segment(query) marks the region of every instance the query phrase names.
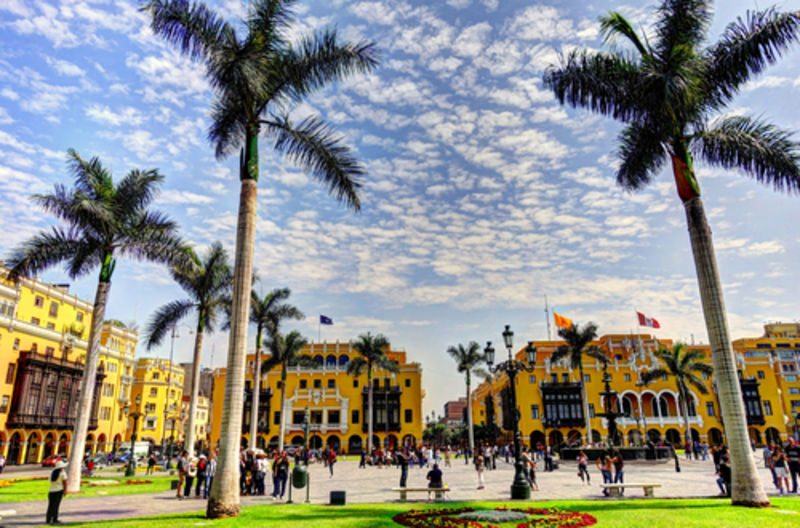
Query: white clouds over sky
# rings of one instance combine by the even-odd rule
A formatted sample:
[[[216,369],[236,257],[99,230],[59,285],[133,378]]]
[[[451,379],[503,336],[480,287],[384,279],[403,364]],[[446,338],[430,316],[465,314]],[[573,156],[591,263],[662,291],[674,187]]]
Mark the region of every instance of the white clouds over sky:
[[[311,0],[298,5],[298,21],[304,31],[333,23],[346,38],[376,40],[382,50],[382,65],[375,75],[350,79],[317,95],[296,109],[297,118],[317,111],[338,128],[367,167],[360,215],[353,215],[334,202],[316,182],[275,155],[263,140],[256,265],[265,289],[288,285],[309,319],[296,326],[315,340],[319,312],[334,318],[335,326],[324,328],[324,339],[349,339],[365,331],[381,331],[425,368],[426,412],[458,394],[446,389],[461,385],[444,350],[457,342],[497,340],[503,324],[511,324],[521,341],[546,337],[542,299],[546,293],[555,308],[576,320],[598,322],[601,332],[626,332],[632,328],[635,308],[657,317],[664,327],[659,336],[682,338],[705,336],[683,213],[667,171],[643,193],[627,194],[616,187],[614,176],[616,125],[609,120],[561,107],[541,84],[542,73],[562,52],[577,46],[599,48],[597,16],[619,6],[610,3],[450,0],[446,2]],[[26,197],[67,179],[62,153],[72,146],[85,156],[99,155],[118,177],[132,168],[159,168],[168,178],[157,204],[180,221],[187,238],[202,247],[218,239],[232,249],[238,193],[236,158],[217,162],[206,140],[210,95],[201,69],[152,36],[134,0],[43,0],[35,2],[8,1],[0,6],[0,212],[7,237],[0,242],[0,255],[50,221]],[[798,202],[738,176],[699,168],[714,232],[734,337],[754,334],[765,320],[797,318]],[[800,129],[800,52],[796,50],[765,75],[752,81],[730,110],[761,114],[788,128]],[[115,318],[144,322],[156,306],[180,294],[156,267],[119,263],[109,309]],[[714,32],[751,6],[743,1],[727,2],[715,18]],[[230,16],[247,12],[240,0],[217,1]],[[222,363],[225,335],[210,339],[216,365]],[[640,25],[649,23],[641,7],[621,6]],[[73,286],[84,298],[91,298],[93,277]],[[177,344],[181,359],[188,359],[191,345],[186,337]],[[64,283],[57,270],[46,277]]]

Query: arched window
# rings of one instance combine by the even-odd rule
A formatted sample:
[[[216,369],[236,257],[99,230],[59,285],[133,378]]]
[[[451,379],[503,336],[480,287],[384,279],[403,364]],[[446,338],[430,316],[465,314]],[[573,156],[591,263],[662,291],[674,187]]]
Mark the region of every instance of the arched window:
[[[349,357],[345,353],[338,358],[338,363],[340,367],[342,367],[346,366],[349,362]]]
[[[318,366],[322,367],[324,363],[324,359],[322,355],[317,355],[314,357],[314,361],[318,364]]]
[[[660,412],[660,416],[664,417],[669,416],[669,406],[667,400],[665,396],[661,396],[659,399]]]
[[[622,402],[623,404],[623,408],[622,412],[625,417],[631,417],[633,414],[632,409],[632,405],[631,401],[629,397],[624,397]]]
[[[325,362],[326,366],[327,367],[332,368],[336,366],[336,359],[335,355],[331,354],[329,354],[326,358]]]
[[[658,404],[658,398],[654,397],[651,401],[652,407],[653,416],[655,417],[659,417],[660,416]]]

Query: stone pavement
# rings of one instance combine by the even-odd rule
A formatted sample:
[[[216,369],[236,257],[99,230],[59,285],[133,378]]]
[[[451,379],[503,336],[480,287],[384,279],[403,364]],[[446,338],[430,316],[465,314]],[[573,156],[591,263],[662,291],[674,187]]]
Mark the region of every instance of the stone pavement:
[[[397,500],[397,494],[389,490],[399,484],[400,471],[396,468],[373,468],[359,469],[356,461],[341,461],[335,465],[333,478],[321,464],[315,464],[310,467],[311,487],[310,499],[312,504],[328,504],[330,490],[345,490],[348,503],[387,502]],[[204,510],[206,505],[202,499],[176,500],[172,491],[163,493],[65,499],[62,503],[60,518],[63,522],[93,521]],[[626,463],[625,480],[629,482],[661,483],[662,487],[655,490],[656,497],[706,497],[719,495],[712,460],[702,461],[687,460],[680,458],[681,473],[676,473],[673,461]],[[453,461],[451,468],[443,468],[446,481],[453,491],[447,496],[453,501],[490,500],[509,500],[514,465],[498,460],[497,470],[485,472],[486,489],[477,490],[477,477],[472,465],[465,465],[461,459]],[[602,480],[599,471],[590,466],[592,486],[582,485],[574,462],[566,462],[556,471],[549,473],[537,471],[539,490],[532,493],[532,500],[577,499],[602,499],[600,484]],[[2,520],[3,526],[37,526],[43,524],[46,500],[31,502],[0,504],[0,509],[15,509],[18,515]],[[409,470],[408,487],[425,487],[427,468],[414,467]],[[757,456],[763,483],[770,494],[776,494],[769,470],[764,469],[761,457]],[[242,505],[277,505],[286,501],[273,502],[269,497],[243,497]],[[641,489],[626,490],[626,496],[634,498],[643,496]],[[293,496],[295,503],[301,503],[305,498],[304,490]],[[425,501],[425,494],[413,494],[408,496]],[[268,493],[272,490],[270,482],[267,487]]]

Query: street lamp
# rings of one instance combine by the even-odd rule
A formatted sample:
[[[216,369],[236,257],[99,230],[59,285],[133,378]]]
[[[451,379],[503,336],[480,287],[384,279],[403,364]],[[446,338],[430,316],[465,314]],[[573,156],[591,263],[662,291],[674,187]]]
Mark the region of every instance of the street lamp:
[[[128,414],[130,409],[130,404],[126,403],[124,407],[124,413],[133,419],[133,426],[131,436],[131,445],[128,464],[125,474],[126,477],[131,477],[135,475],[135,442],[137,438],[138,419],[144,415],[139,411],[141,403],[141,394],[138,394],[135,399],[136,410]]]
[[[508,351],[508,359],[493,366],[494,360],[494,349],[489,340],[484,350],[485,358],[489,369],[492,373],[505,372],[509,379],[510,385],[511,407],[515,410],[512,418],[514,430],[513,430],[515,465],[515,474],[511,489],[511,499],[530,499],[530,487],[524,475],[524,467],[521,456],[521,435],[519,429],[520,414],[517,405],[515,379],[517,373],[526,372],[533,372],[535,366],[536,352],[533,342],[529,342],[525,350],[527,362],[515,361],[512,354],[514,333],[510,329],[510,325],[506,325],[502,334],[505,345]]]

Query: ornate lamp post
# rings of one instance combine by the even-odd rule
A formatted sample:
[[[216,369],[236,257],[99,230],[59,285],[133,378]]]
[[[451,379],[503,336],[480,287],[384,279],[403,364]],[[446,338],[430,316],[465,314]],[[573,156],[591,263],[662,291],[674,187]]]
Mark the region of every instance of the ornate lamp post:
[[[135,475],[135,468],[136,464],[135,455],[135,444],[137,437],[138,419],[144,415],[139,411],[141,403],[141,394],[138,394],[135,399],[136,409],[132,412],[129,415],[133,420],[133,426],[131,436],[131,442],[130,455],[125,474],[126,477],[131,477]],[[123,410],[127,416],[130,409],[130,404],[126,403]]]
[[[505,329],[502,334],[505,345],[508,351],[508,359],[493,366],[494,360],[494,349],[489,341],[484,349],[485,357],[489,369],[492,373],[505,372],[509,379],[510,385],[511,405],[515,412],[512,417],[514,438],[515,475],[511,488],[511,499],[530,499],[530,487],[523,473],[525,469],[521,458],[521,435],[519,429],[520,414],[517,405],[515,378],[517,373],[526,372],[534,372],[536,348],[533,346],[533,342],[529,342],[525,350],[528,364],[514,360],[512,353],[513,343],[513,334],[509,325],[505,325]]]

